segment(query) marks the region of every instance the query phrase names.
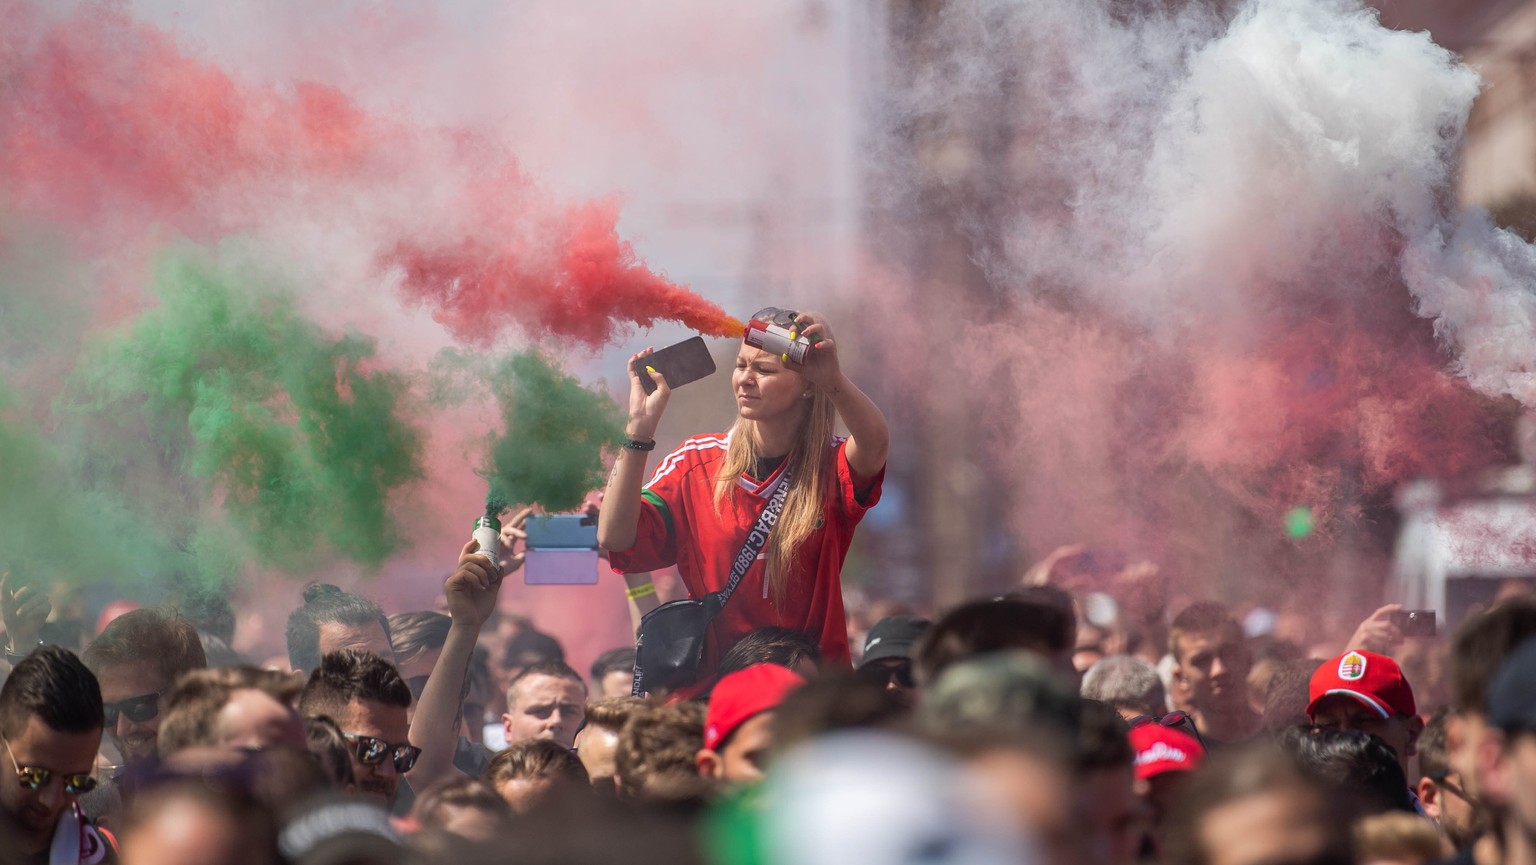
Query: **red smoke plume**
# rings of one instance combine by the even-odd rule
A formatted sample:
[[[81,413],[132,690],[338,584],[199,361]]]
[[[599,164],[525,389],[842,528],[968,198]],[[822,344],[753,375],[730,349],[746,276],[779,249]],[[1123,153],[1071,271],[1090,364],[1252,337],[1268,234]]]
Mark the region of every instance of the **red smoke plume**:
[[[484,343],[516,326],[531,334],[570,337],[594,346],[610,340],[620,324],[674,320],[715,336],[740,329],[719,307],[647,269],[616,231],[618,208],[610,201],[564,206],[536,187],[504,149],[465,130],[429,130],[368,114],[335,88],[300,84],[290,92],[238,82],[216,66],[182,55],[166,35],[131,20],[121,9],[86,4],[63,19],[51,20],[40,3],[7,3],[7,35],[0,44],[0,70],[7,82],[7,110],[0,118],[0,191],[19,216],[58,222],[95,250],[150,249],[167,235],[205,240],[302,221],[367,244],[380,272],[400,268],[407,299],[424,302],[457,338]]]

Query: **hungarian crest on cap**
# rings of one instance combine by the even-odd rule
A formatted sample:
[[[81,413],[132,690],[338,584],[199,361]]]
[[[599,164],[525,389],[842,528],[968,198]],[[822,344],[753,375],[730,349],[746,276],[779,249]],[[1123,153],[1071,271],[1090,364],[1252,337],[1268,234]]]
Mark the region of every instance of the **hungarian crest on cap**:
[[[1363,678],[1368,660],[1358,652],[1352,651],[1347,653],[1341,658],[1338,669],[1338,675],[1341,680],[1348,681],[1355,681]]]

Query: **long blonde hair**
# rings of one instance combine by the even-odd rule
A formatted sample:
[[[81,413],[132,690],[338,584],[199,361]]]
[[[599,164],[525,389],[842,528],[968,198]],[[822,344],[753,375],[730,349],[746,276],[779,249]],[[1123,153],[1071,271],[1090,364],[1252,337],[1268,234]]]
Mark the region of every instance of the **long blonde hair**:
[[[835,429],[835,409],[829,395],[820,388],[814,388],[809,411],[786,458],[786,464],[793,467],[790,487],[782,511],[769,536],[766,546],[766,564],[769,587],[775,606],[781,606],[791,580],[799,575],[796,554],[800,546],[822,523],[832,479],[831,444]],[[716,512],[720,514],[727,497],[737,488],[740,478],[757,464],[759,457],[754,421],[738,417],[731,431],[729,446],[716,482],[714,501]]]

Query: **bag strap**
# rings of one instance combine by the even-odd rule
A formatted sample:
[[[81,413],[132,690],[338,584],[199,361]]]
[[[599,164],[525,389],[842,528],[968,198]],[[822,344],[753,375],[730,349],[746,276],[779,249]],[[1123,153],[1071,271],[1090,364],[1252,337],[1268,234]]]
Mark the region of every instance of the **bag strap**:
[[[721,611],[766,543],[767,537],[776,523],[787,499],[793,467],[787,464],[773,493],[744,542],[742,549],[734,561],[726,586],[718,592],[712,593],[704,599],[705,610],[710,620]],[[632,694],[637,697],[643,696],[643,684],[644,676],[641,664],[641,651],[644,641],[643,627],[637,636],[635,669],[632,684]]]
[[[718,603],[713,613],[718,613],[733,594],[744,576],[763,548],[784,507],[790,487],[794,465],[786,465],[775,490],[745,540],[742,548],[733,563],[730,576],[725,587],[718,594]]]

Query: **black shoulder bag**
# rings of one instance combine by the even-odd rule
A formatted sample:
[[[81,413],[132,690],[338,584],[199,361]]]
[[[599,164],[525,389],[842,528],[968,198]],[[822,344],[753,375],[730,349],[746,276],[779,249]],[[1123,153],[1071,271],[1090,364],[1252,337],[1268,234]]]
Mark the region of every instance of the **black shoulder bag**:
[[[636,660],[632,691],[635,696],[689,682],[696,678],[704,650],[706,632],[712,620],[723,608],[762,549],[783,508],[790,486],[793,465],[787,465],[776,490],[762,511],[733,563],[728,582],[722,590],[710,593],[701,600],[681,599],[660,605],[642,617],[637,633]]]

